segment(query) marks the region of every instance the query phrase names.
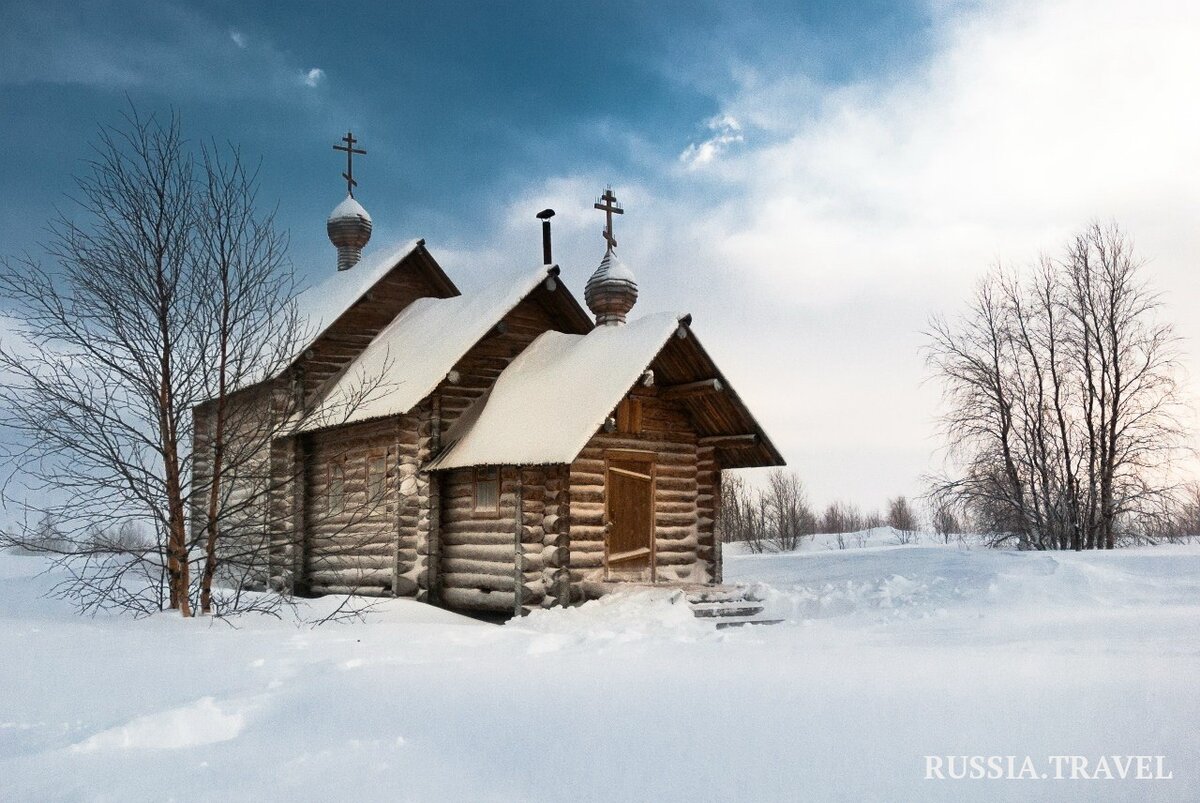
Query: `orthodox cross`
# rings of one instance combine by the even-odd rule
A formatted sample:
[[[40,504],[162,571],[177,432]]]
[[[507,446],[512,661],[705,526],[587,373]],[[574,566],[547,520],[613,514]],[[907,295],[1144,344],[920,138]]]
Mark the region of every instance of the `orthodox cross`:
[[[606,227],[603,233],[609,251],[613,250],[618,244],[613,234],[613,214],[623,214],[623,210],[619,205],[610,186],[605,191],[598,202],[594,204],[594,208],[604,211],[606,215]]]
[[[353,136],[352,131],[348,131],[346,135],[341,138],[345,145],[334,145],[333,149],[346,152],[347,156],[347,169],[342,175],[347,182],[348,194],[353,198],[353,188],[357,186],[357,182],[353,177],[352,160],[354,154],[366,155],[366,151],[362,149],[358,149],[353,146],[358,142]]]

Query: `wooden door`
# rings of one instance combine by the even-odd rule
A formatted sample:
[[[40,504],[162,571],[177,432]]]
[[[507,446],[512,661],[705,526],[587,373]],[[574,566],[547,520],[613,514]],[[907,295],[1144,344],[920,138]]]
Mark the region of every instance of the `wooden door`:
[[[606,470],[606,510],[607,514],[606,551],[606,565],[610,575],[653,579],[654,565],[654,467],[652,454],[623,453],[608,456]]]

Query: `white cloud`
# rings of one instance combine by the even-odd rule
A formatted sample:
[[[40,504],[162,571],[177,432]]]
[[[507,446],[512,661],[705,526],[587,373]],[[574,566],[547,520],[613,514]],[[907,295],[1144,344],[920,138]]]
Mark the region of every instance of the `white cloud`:
[[[690,168],[702,167],[709,164],[728,149],[730,145],[744,142],[741,125],[735,117],[727,113],[715,116],[705,121],[705,126],[713,135],[699,143],[690,143],[679,156],[679,160]]]
[[[600,220],[592,220],[589,197],[612,180],[627,211],[617,225],[623,258],[640,280],[640,312],[679,308],[696,314],[696,332],[808,484],[815,502],[848,497],[872,508],[892,494],[920,492],[919,475],[935,466],[937,387],[925,383],[921,334],[931,313],[958,308],[978,275],[997,259],[1022,263],[1059,248],[1069,234],[1094,218],[1114,218],[1132,233],[1184,336],[1200,344],[1200,271],[1194,263],[1200,240],[1200,107],[1190,101],[1200,60],[1193,43],[1200,37],[1200,7],[1156,0],[1131,5],[1115,0],[1069,0],[1053,3],[1015,1],[981,8],[952,4],[938,10],[930,58],[902,75],[851,86],[821,88],[805,75],[762,75],[731,67],[737,91],[720,100],[723,112],[704,124],[709,133],[643,185],[615,175],[572,175],[530,190],[523,210],[555,205],[555,249],[569,287],[578,291],[601,255]],[[537,253],[536,221],[524,213],[502,226],[497,254]],[[750,131],[764,138],[713,142]]]
[[[897,287],[917,278],[962,274],[964,266],[993,255],[1032,256],[1031,250],[1056,247],[1060,236],[1094,216],[1116,216],[1132,228],[1160,225],[1158,201],[1168,197],[1193,211],[1200,200],[1200,152],[1193,146],[1200,131],[1200,107],[1182,101],[1200,64],[1192,44],[1198,31],[1196,9],[1172,3],[1128,3],[1073,0],[1051,4],[1018,2],[941,22],[942,47],[920,73],[892,84],[858,86],[827,92],[820,116],[790,132],[783,142],[727,158],[726,171],[741,189],[728,204],[715,208],[726,254],[744,259],[762,279],[834,298],[885,282]],[[798,258],[806,262],[804,270],[778,270]]]
[[[230,38],[238,48],[244,49],[247,47],[248,41],[244,33],[233,29],[230,33]]]
[[[319,68],[312,68],[302,73],[301,80],[305,86],[312,87],[316,87],[325,79],[325,74],[323,70]]]

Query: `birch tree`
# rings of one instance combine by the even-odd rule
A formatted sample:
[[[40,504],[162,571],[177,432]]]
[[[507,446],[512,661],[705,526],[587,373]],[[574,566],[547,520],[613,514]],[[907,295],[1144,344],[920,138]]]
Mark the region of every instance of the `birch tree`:
[[[234,148],[191,149],[174,114],[165,122],[129,110],[121,127],[101,129],[70,206],[50,224],[45,262],[29,255],[0,262],[0,295],[18,336],[0,347],[0,370],[13,379],[0,386],[0,403],[18,445],[10,450],[12,488],[21,488],[30,506],[52,517],[72,545],[55,551],[72,574],[65,588],[85,609],[122,608],[145,612],[168,606],[189,617],[197,600],[208,613],[217,555],[222,478],[239,471],[237,456],[227,452],[215,462],[203,539],[202,577],[194,579],[195,548],[186,521],[192,475],[192,407],[213,398],[219,411],[214,432],[218,452],[236,406],[228,403],[239,385],[280,368],[300,334],[285,237],[276,231],[272,213],[259,209],[256,177]],[[86,536],[126,525],[148,528],[152,536],[131,547]],[[19,544],[26,536],[9,532],[4,540]]]
[[[1161,320],[1161,300],[1147,285],[1130,239],[1115,226],[1092,225],[1074,237],[1060,259],[1045,258],[1024,276],[997,267],[981,281],[966,311],[955,319],[936,318],[931,325],[928,362],[943,388],[943,429],[954,471],[933,480],[932,496],[962,509],[1003,542],[1013,540],[1023,549],[1113,549],[1121,529],[1135,530],[1159,515],[1174,494],[1172,464],[1186,445],[1178,387],[1178,342],[1171,325]]]

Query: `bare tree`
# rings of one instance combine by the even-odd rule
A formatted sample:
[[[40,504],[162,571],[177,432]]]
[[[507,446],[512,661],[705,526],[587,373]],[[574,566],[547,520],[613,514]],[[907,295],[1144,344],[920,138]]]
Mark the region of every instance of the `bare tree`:
[[[148,612],[168,606],[189,617],[195,600],[208,612],[220,530],[211,507],[204,533],[204,571],[198,584],[193,578],[194,544],[187,527],[187,505],[192,477],[192,408],[212,397],[226,414],[211,435],[220,444],[231,422],[229,399],[240,384],[276,369],[297,335],[290,267],[284,257],[287,240],[274,231],[272,216],[256,211],[256,180],[235,150],[205,149],[198,159],[187,146],[177,115],[164,122],[129,111],[122,127],[102,129],[84,175],[78,178],[73,217],[61,212],[50,228],[47,265],[29,255],[0,264],[0,293],[7,302],[6,314],[16,322],[18,343],[0,345],[0,370],[14,379],[0,387],[0,404],[19,440],[11,465],[19,487],[44,501],[34,505],[55,520],[72,544],[58,553],[74,574],[66,589],[86,610],[111,606]],[[209,478],[214,500],[222,495],[221,465],[227,477],[238,471],[237,460],[226,455]],[[138,531],[144,526],[150,531],[144,539],[97,537],[97,533]],[[5,533],[7,542],[24,542],[27,533]]]
[[[943,500],[934,500],[931,518],[931,525],[934,532],[942,537],[944,543],[949,544],[950,536],[962,534],[964,529],[960,518],[956,512],[953,503]]]
[[[916,514],[908,500],[905,496],[898,496],[888,501],[887,510],[887,524],[897,531],[901,544],[908,544],[912,539],[912,535],[918,528],[918,524]]]
[[[197,295],[198,313],[212,324],[198,328],[204,355],[203,396],[209,400],[209,431],[203,434],[208,458],[201,489],[208,491],[203,516],[203,531],[204,564],[199,594],[202,614],[212,613],[212,586],[220,560],[218,547],[226,521],[240,519],[243,507],[263,508],[270,487],[268,462],[262,456],[269,453],[270,441],[278,434],[284,417],[257,398],[233,398],[235,392],[286,369],[303,332],[293,299],[296,291],[293,275],[286,261],[287,237],[276,230],[273,213],[259,212],[257,174],[247,169],[238,151],[232,148],[223,154],[214,147],[202,150],[202,183],[197,189],[197,224],[192,269],[212,291]],[[238,486],[254,489],[235,500],[228,491]]]
[[[722,542],[744,542],[750,551],[757,554],[764,551],[769,539],[766,523],[767,516],[762,494],[752,490],[741,475],[726,472],[722,477],[721,488],[721,500],[717,525]]]
[[[795,473],[780,470],[769,473],[766,488],[756,489],[749,486],[743,477],[731,473],[723,475],[721,488],[722,498],[717,525],[721,539],[726,542],[744,542],[753,553],[761,553],[768,549],[793,550],[799,546],[802,538],[815,532],[815,518],[810,509],[802,483]]]
[[[1131,242],[1116,227],[1094,224],[1074,239],[1061,260],[1044,259],[1025,277],[997,268],[981,282],[967,312],[955,321],[933,320],[928,360],[943,387],[946,410],[942,422],[956,472],[933,480],[933,496],[954,503],[986,527],[998,544],[1014,539],[1022,549],[1113,548],[1122,527],[1136,529],[1138,519],[1156,515],[1171,494],[1170,464],[1184,446],[1176,387],[1177,341],[1170,326],[1158,320],[1160,301],[1141,278]]]
[[[1157,526],[1144,533],[1147,540],[1154,541],[1185,542],[1200,539],[1200,483],[1192,482],[1182,486],[1165,516],[1158,520]]]
[[[764,494],[769,513],[774,542],[783,551],[793,551],[798,547],[803,536],[812,534],[815,530],[815,519],[808,504],[803,486],[797,474],[780,469],[776,469],[769,473],[767,487]]]
[[[826,507],[820,520],[820,531],[827,533],[840,534],[854,532],[864,529],[864,519],[859,509],[852,503],[841,501],[834,501]]]

